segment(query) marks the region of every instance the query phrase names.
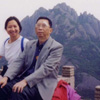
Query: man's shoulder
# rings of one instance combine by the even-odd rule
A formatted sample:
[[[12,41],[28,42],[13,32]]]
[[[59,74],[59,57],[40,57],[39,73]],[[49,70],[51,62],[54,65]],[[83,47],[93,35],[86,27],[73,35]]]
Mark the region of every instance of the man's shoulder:
[[[49,44],[51,42],[52,45],[63,45],[50,36],[48,40]],[[50,41],[50,42],[49,43],[49,41]]]
[[[56,46],[63,46],[63,45],[54,39],[53,40],[53,44]]]
[[[38,41],[36,40],[31,40],[27,42],[27,45],[32,45]]]
[[[29,40],[30,39],[24,38],[24,42],[28,42]]]

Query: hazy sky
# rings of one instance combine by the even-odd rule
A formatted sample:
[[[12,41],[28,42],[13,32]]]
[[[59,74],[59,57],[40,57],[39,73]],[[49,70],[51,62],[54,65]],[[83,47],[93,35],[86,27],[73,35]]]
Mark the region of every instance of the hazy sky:
[[[7,34],[4,29],[4,24],[6,19],[10,16],[16,16],[20,21],[25,17],[28,15],[31,16],[34,12],[36,10],[40,7],[43,7],[47,9],[51,9],[56,5],[59,3],[63,3],[64,2],[69,6],[72,8],[74,8],[78,15],[81,13],[84,13],[82,12],[87,11],[87,13],[89,13],[93,14],[96,18],[100,20],[100,0],[0,0],[0,46],[2,41],[3,41],[8,37]]]

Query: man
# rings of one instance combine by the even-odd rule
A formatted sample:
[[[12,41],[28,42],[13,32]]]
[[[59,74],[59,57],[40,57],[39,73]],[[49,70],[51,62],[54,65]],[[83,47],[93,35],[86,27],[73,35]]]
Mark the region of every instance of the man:
[[[11,64],[9,68],[5,74],[3,79],[0,82],[1,87],[0,90],[0,100],[7,100],[7,99],[10,95],[11,100],[51,100],[55,89],[57,85],[57,77],[58,73],[59,65],[62,55],[63,50],[63,46],[59,43],[52,39],[50,35],[52,32],[52,24],[51,20],[46,17],[39,17],[36,22],[35,29],[38,40],[34,41],[33,40],[28,42],[25,47],[24,51],[20,56],[15,62]],[[23,69],[23,72],[20,74],[19,75],[21,69]]]

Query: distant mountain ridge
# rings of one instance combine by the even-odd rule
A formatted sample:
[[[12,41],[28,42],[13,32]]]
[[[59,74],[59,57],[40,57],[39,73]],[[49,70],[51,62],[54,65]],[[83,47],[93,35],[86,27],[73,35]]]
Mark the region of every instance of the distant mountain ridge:
[[[53,33],[51,34],[53,38],[54,38],[62,44],[64,45],[63,60],[62,58],[61,66],[71,64],[75,66],[75,70],[76,86],[77,90],[79,90],[80,94],[85,98],[93,98],[93,94],[95,86],[99,84],[100,84],[100,21],[92,15],[91,14],[87,14],[87,12],[82,13],[78,16],[76,12],[73,8],[71,8],[64,3],[62,3],[57,5],[52,9],[48,10],[44,9],[46,8],[41,7],[31,16],[26,16],[21,22],[23,29],[21,34],[25,37],[29,38],[30,39],[35,39],[36,37],[34,28],[35,26],[36,21],[39,16],[46,16],[50,18],[52,20],[53,24]],[[86,89],[86,84],[90,84],[91,86],[87,88]],[[84,80],[89,80],[85,82],[84,81]],[[91,83],[86,83],[89,82]],[[92,83],[94,84],[91,84]],[[84,94],[85,93],[87,94]]]

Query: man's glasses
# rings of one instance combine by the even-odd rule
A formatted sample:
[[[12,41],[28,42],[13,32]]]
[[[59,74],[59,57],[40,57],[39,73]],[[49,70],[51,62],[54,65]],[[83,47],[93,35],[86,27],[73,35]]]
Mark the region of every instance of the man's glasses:
[[[43,24],[36,24],[35,26],[38,28],[43,27],[41,28],[51,27],[49,25]]]

